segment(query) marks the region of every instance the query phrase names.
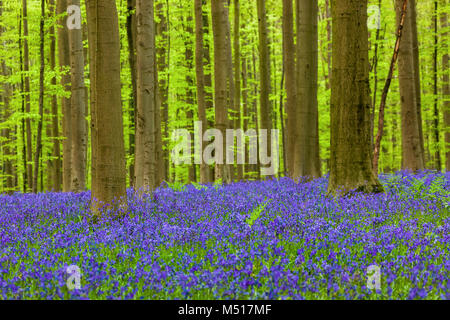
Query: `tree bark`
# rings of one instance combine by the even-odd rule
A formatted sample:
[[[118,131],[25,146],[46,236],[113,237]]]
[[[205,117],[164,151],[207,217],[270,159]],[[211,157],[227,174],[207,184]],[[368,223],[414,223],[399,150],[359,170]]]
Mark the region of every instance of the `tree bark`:
[[[62,177],[63,183],[63,192],[69,192],[71,185],[71,140],[72,142],[71,133],[71,101],[70,97],[61,97],[62,119],[62,128],[64,140],[63,141],[63,152],[62,167],[63,173]],[[66,23],[66,17],[58,18],[58,49],[59,65],[63,73],[61,77],[61,84],[65,91],[71,92],[70,83],[70,74],[65,69],[70,69],[70,63],[68,29]],[[57,15],[60,16],[66,12],[67,8],[67,0],[57,0]]]
[[[416,101],[417,117],[419,132],[419,145],[421,149],[421,152],[424,158],[425,153],[424,148],[423,125],[422,116],[421,84],[420,67],[419,45],[418,41],[417,20],[416,4],[416,0],[410,0],[411,11],[410,11],[412,38],[413,55],[414,67],[414,75],[415,97]],[[424,168],[426,167],[426,163],[424,160]]]
[[[25,74],[24,81],[25,108],[25,113],[29,116],[31,112],[30,93],[30,76],[29,74],[30,70],[28,32],[28,17],[27,0],[22,0],[22,11],[24,44],[24,48],[23,52],[24,58],[24,70]],[[25,121],[26,127],[26,145],[27,175],[28,189],[31,190],[33,181],[33,167],[32,163],[33,159],[32,137],[31,126],[31,120],[28,116]]]
[[[57,192],[61,191],[61,160],[59,134],[59,117],[57,95],[53,94],[51,98],[51,122],[48,129],[49,135],[48,135],[52,140],[52,158],[48,162],[48,182],[47,186],[48,190]],[[55,26],[53,25],[49,29],[50,37],[50,69],[56,73],[56,37]],[[49,18],[52,19],[56,16],[56,9],[55,0],[49,0]],[[56,85],[56,78],[54,75],[51,80],[51,84],[54,88]]]
[[[118,17],[115,0],[86,0],[88,30],[91,94],[91,117],[92,191],[91,195],[92,199],[91,209],[95,217],[101,214],[103,205],[121,206],[126,211],[126,171],[121,96],[120,67],[120,47]]]
[[[240,0],[234,0],[234,65],[234,108],[235,114],[234,125],[234,129],[241,129],[241,70],[240,65],[241,61],[240,56],[241,55],[240,48]],[[237,180],[239,181],[243,179],[244,175],[244,164],[237,164]],[[238,158],[239,154],[240,150],[238,150]]]
[[[215,128],[221,131],[223,137],[226,137],[226,130],[228,126],[228,115],[227,117],[228,101],[227,72],[228,59],[227,56],[227,29],[228,12],[227,7],[227,0],[217,0],[211,2],[212,26],[213,31],[214,47],[214,87],[215,93],[214,97],[215,103]],[[216,163],[215,176],[215,180],[222,180],[223,182],[227,182],[226,167],[223,163]],[[222,150],[223,159],[225,156],[225,152],[226,148],[225,139],[223,139]]]
[[[71,74],[71,105],[70,103],[71,118],[71,192],[83,192],[86,188],[86,181],[85,177],[86,169],[86,153],[87,145],[86,141],[87,137],[85,115],[86,108],[85,101],[84,62],[84,58],[82,34],[82,29],[71,29],[68,33],[70,56]],[[80,6],[80,0],[68,0],[68,5]]]
[[[157,129],[156,125],[157,101],[157,81],[156,58],[155,35],[154,6],[153,1],[137,0],[136,5],[137,29],[137,115],[135,173],[136,188],[142,191],[153,191],[157,185],[157,154],[156,141]]]
[[[45,42],[44,33],[45,6],[45,0],[41,0],[41,6],[40,29],[40,61],[39,84],[39,117],[37,129],[36,140],[36,149],[34,161],[34,174],[33,178],[32,189],[33,193],[38,193],[38,183],[40,158],[42,149],[42,133],[43,119],[44,97],[44,75],[45,67],[44,46]]]
[[[168,129],[168,96],[169,92],[168,79],[168,65],[169,46],[168,23],[167,12],[166,14],[168,3],[165,7],[161,1],[156,4],[156,11],[159,21],[156,27],[158,37],[161,39],[157,44],[157,64],[158,74],[165,73],[166,75],[162,77],[159,77],[158,86],[158,100],[160,104],[161,112],[162,137],[165,139],[162,142],[162,153],[161,155],[163,159],[160,161],[162,176],[162,180],[168,180],[169,156],[167,142],[169,138]]]
[[[445,168],[448,173],[450,170],[450,78],[449,74],[450,66],[450,59],[448,43],[449,39],[447,30],[441,34],[441,43],[443,47],[442,65],[443,75],[442,82],[442,86],[443,106],[442,106],[444,122],[445,132],[445,147],[446,161]],[[448,14],[444,10],[441,14],[440,19],[441,28],[445,30],[449,27],[448,19]],[[441,7],[446,7],[446,0],[441,0]]]
[[[409,1],[407,11],[411,13],[406,15],[406,19],[403,31],[402,44],[399,51],[398,62],[399,67],[398,70],[401,102],[402,134],[402,168],[415,171],[424,169],[424,160],[420,140],[420,132],[416,96],[416,91],[414,67],[413,40],[411,4]],[[397,15],[397,22],[399,22],[401,15],[401,9],[403,4],[403,0],[396,0],[395,4]]]
[[[194,4],[195,20],[195,27],[196,41],[195,56],[197,95],[198,112],[199,120],[202,124],[202,130],[198,133],[194,134],[200,134],[202,138],[204,133],[207,130],[208,126],[206,115],[205,88],[204,63],[203,59],[204,55],[203,28],[203,19],[202,0],[195,0]],[[200,175],[200,183],[209,183],[209,169],[207,164],[203,160],[204,145],[201,151],[200,149],[201,154]]]
[[[260,104],[261,130],[267,130],[267,154],[270,158],[272,154],[272,142],[271,138],[272,122],[272,106],[270,100],[271,87],[270,72],[270,61],[268,37],[266,7],[265,6],[266,0],[257,0],[258,23],[259,43],[259,60],[260,82]]]
[[[408,0],[403,0],[402,10],[397,31],[396,44],[395,42],[393,57],[392,57],[389,71],[384,88],[382,93],[379,112],[378,129],[374,145],[373,162],[374,173],[378,176],[378,167],[380,151],[382,136],[383,138],[384,124],[384,119],[385,107],[387,96],[392,79],[395,65],[397,61],[400,48],[400,43],[402,36],[407,10],[407,6]],[[371,117],[371,124],[373,120]]]
[[[345,193],[353,190],[365,192],[379,192],[383,189],[372,169],[372,156],[370,130],[370,104],[368,40],[367,17],[367,0],[332,0],[332,58],[333,66],[331,82],[331,123],[330,174],[328,190],[332,194]]]
[[[305,0],[298,0],[297,3],[297,65],[297,110],[296,121],[297,137],[295,146],[293,175],[295,179],[303,176],[311,178],[319,178],[321,174],[319,153],[318,120],[317,83],[318,75],[318,30],[317,26],[318,12],[318,7],[317,2]]]
[[[296,70],[294,36],[293,11],[293,0],[283,0],[283,59],[285,74],[286,104],[287,118],[287,144],[286,148],[287,154],[287,169],[289,177],[294,178],[294,169],[295,144],[297,140],[296,133],[296,113],[297,93]]]
[[[136,76],[136,11],[135,13],[136,5],[136,0],[127,0],[127,18],[126,23],[128,47],[128,60],[130,68],[132,90],[130,98],[129,115],[131,123],[129,130],[128,141],[129,139],[129,148],[128,152],[130,156],[134,158],[135,150],[135,142],[136,120],[137,89]],[[130,186],[135,186],[135,177],[134,173],[135,169],[135,161],[133,160],[129,168]]]

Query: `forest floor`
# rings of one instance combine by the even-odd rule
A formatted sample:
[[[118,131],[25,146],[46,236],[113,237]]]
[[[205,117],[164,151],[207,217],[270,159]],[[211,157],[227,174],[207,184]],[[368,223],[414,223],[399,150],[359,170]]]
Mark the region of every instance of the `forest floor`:
[[[425,172],[415,175],[400,173],[380,176],[387,193],[373,195],[359,194],[336,198],[326,194],[327,179],[323,178],[310,182],[298,184],[289,179],[204,186],[197,185],[173,186],[158,189],[153,196],[138,197],[132,190],[128,191],[128,215],[121,221],[105,219],[94,225],[89,218],[89,192],[79,194],[61,193],[0,195],[0,299],[308,299],[450,299],[450,175]],[[368,289],[368,268],[371,264],[380,267],[380,290]],[[73,264],[80,269],[80,289],[69,290],[67,283],[76,284],[67,269]]]

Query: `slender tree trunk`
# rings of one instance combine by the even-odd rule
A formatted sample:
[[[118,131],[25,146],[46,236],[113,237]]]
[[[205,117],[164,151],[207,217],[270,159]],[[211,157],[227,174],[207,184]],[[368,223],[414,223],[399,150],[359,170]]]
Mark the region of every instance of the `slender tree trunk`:
[[[270,100],[271,87],[270,72],[270,61],[268,37],[267,20],[265,0],[257,0],[258,21],[259,43],[259,54],[260,88],[260,96],[261,130],[267,130],[267,154],[270,158],[272,154],[272,141],[271,137],[272,123],[272,106]]]
[[[207,119],[208,123],[208,127],[214,127],[215,122],[212,116],[208,120],[208,114],[214,114],[214,101],[212,83],[212,70],[210,50],[210,41],[209,36],[210,32],[208,11],[206,8],[207,4],[207,0],[202,0],[203,13],[202,18],[203,22],[204,40],[204,49],[203,58],[205,62],[204,67],[205,78],[204,82],[205,86],[205,99]],[[215,166],[209,166],[209,181],[214,181],[215,173]]]
[[[442,66],[443,71],[442,86],[443,106],[442,106],[444,122],[445,131],[445,145],[446,161],[445,168],[448,173],[450,170],[450,78],[449,74],[450,66],[450,59],[448,43],[449,39],[448,35],[448,31],[444,31],[441,35],[441,43],[443,47]],[[446,11],[442,11],[440,18],[441,29],[445,30],[449,27],[448,19],[448,15]],[[446,0],[441,0],[441,7],[446,7]]]
[[[70,56],[71,74],[71,102],[70,106],[71,116],[71,192],[80,192],[86,190],[86,181],[85,177],[86,169],[86,153],[87,145],[86,141],[87,137],[85,115],[86,109],[85,102],[84,61],[83,43],[82,34],[82,29],[70,29],[68,33]],[[80,6],[80,0],[68,0],[68,5]]]
[[[402,37],[402,44],[400,47],[398,59],[399,71],[399,81],[401,101],[402,117],[402,168],[415,171],[424,169],[424,160],[420,140],[420,132],[416,96],[414,65],[413,42],[411,2],[408,2],[408,10],[409,14],[407,14]],[[403,0],[396,0],[397,22],[399,22],[403,3]]]
[[[223,137],[226,137],[226,130],[228,126],[227,111],[228,104],[227,75],[227,67],[228,63],[227,52],[227,30],[228,11],[227,8],[227,0],[216,0],[211,2],[212,25],[214,42],[214,80],[215,84],[214,88],[215,92],[214,98],[215,100],[215,128],[221,131]],[[215,179],[226,182],[226,170],[222,160],[222,163],[216,163],[215,175]],[[223,160],[225,157],[225,152],[226,148],[225,139],[223,139],[222,150]],[[216,153],[220,151],[217,149]]]
[[[234,89],[234,102],[235,106],[234,108],[235,114],[234,129],[241,129],[241,70],[240,65],[241,61],[240,57],[241,53],[240,48],[240,0],[234,0],[234,82],[235,80]],[[239,181],[243,179],[244,175],[244,164],[237,164],[237,180]],[[239,153],[242,150],[237,150],[239,159]]]
[[[126,207],[126,173],[121,96],[120,69],[120,47],[118,17],[115,0],[86,0],[90,60],[91,108],[91,141],[92,167],[91,171],[92,177],[92,202],[91,207],[94,215],[98,216],[101,212],[100,207],[104,204],[118,206],[120,201],[122,208]]]
[[[127,0],[127,18],[126,23],[128,47],[128,60],[130,68],[132,91],[129,99],[130,103],[129,108],[129,116],[131,123],[129,130],[128,141],[129,139],[129,148],[128,152],[130,156],[134,158],[135,150],[135,142],[136,120],[137,89],[136,76],[136,14],[134,10],[136,9],[136,0]],[[130,185],[135,186],[134,174],[135,168],[134,160],[130,165],[129,169]]]
[[[169,138],[168,131],[168,96],[169,92],[168,79],[168,60],[169,48],[167,12],[168,8],[164,8],[169,5],[164,6],[161,0],[156,5],[156,11],[159,21],[156,27],[158,37],[161,39],[157,44],[157,62],[158,74],[165,73],[166,75],[162,77],[159,77],[158,86],[158,99],[161,108],[162,128],[162,137],[165,139],[161,142],[163,146],[161,156],[164,158],[160,161],[158,161],[162,167],[162,180],[168,180],[169,155],[167,143]]]
[[[135,169],[135,174],[136,188],[145,191],[153,191],[157,184],[157,163],[156,136],[157,132],[156,123],[157,101],[157,81],[155,35],[154,6],[153,1],[137,0],[136,5],[137,29],[137,119]]]
[[[25,134],[26,128],[26,124],[25,117],[22,117],[21,124],[22,153],[23,173],[23,181],[22,190],[24,193],[27,192],[27,186],[30,182],[31,177],[28,176],[27,171],[27,164],[26,139]],[[24,58],[22,42],[22,32],[23,18],[22,13],[19,20],[19,33],[18,31],[19,37],[18,44],[19,50],[20,70],[21,74],[20,89],[21,92],[25,92],[24,88],[25,88],[24,63]],[[25,99],[23,94],[21,97],[21,111],[24,116],[26,111],[25,105],[26,104]]]
[[[187,86],[185,100],[187,109],[186,114],[188,122],[188,127],[190,132],[194,132],[194,93],[192,88],[194,87],[194,81],[192,76],[193,70],[193,45],[192,41],[193,35],[193,29],[192,27],[193,17],[189,14],[186,20],[185,31],[186,36],[185,45],[185,59],[187,68],[186,79]],[[188,181],[192,182],[196,181],[196,163],[189,165],[188,170]]]
[[[287,145],[286,149],[287,153],[287,168],[289,177],[293,178],[294,174],[293,170],[294,166],[295,146],[297,140],[296,133],[296,114],[297,92],[296,71],[295,54],[294,35],[293,12],[293,0],[283,0],[283,59],[285,74],[286,103],[287,119]]]
[[[421,149],[421,152],[424,158],[425,153],[424,148],[423,125],[422,118],[422,110],[421,87],[420,64],[419,47],[418,38],[417,23],[416,0],[410,0],[410,12],[412,39],[413,54],[414,68],[414,79],[415,93],[416,105],[417,117],[419,133],[419,145]],[[424,168],[426,167],[426,163],[424,160]]]
[[[35,157],[34,160],[34,174],[33,178],[32,189],[33,193],[38,193],[38,183],[40,158],[42,149],[42,135],[43,119],[44,97],[44,75],[45,67],[44,46],[45,42],[44,33],[45,6],[45,0],[41,0],[41,6],[40,29],[40,62],[39,85],[39,117],[36,136],[37,136]]]
[[[433,121],[433,129],[435,148],[435,152],[434,156],[435,160],[435,164],[434,166],[438,171],[442,170],[441,156],[440,151],[440,144],[439,121],[438,96],[438,72],[437,68],[438,54],[438,10],[438,2],[439,1],[435,0],[434,3],[435,8],[433,20],[434,28],[434,45],[433,68],[433,74],[434,72],[433,81],[434,82],[433,89],[434,96]]]
[[[332,0],[332,37],[333,67],[331,83],[331,125],[330,174],[328,191],[335,194],[352,190],[367,192],[379,192],[383,189],[372,169],[372,156],[370,130],[370,111],[371,99],[369,93],[369,70],[367,12],[367,0]]]
[[[28,19],[27,0],[22,0],[22,4],[23,14],[22,12],[23,24],[24,48],[23,52],[24,56],[24,70],[25,74],[24,81],[25,108],[25,111],[29,117],[31,112],[30,93],[30,77],[29,73],[30,69],[28,37]],[[27,168],[28,190],[32,189],[33,179],[33,168],[32,166],[33,156],[31,124],[31,120],[28,116],[25,121],[26,125],[26,150]]]
[[[202,130],[196,134],[200,134],[202,138],[204,133],[207,130],[208,126],[206,115],[205,88],[204,63],[203,59],[204,55],[203,28],[203,21],[202,0],[195,0],[194,4],[195,18],[195,31],[196,37],[195,60],[196,72],[197,94],[198,114],[199,120],[202,124]],[[203,160],[203,156],[204,146],[200,151],[202,160],[200,166],[200,183],[209,183],[209,169],[207,164]]]
[[[13,171],[13,167],[11,159],[12,154],[10,145],[12,141],[11,132],[10,126],[8,126],[2,130],[1,134],[4,140],[5,140],[2,147],[3,150],[4,160],[3,164],[4,174],[6,177],[6,192],[12,194],[14,186]],[[7,121],[10,116],[10,98],[12,94],[12,90],[11,85],[6,82],[2,83],[3,91],[0,95],[0,102],[3,107],[3,119],[1,120]],[[9,77],[11,74],[10,69],[6,65],[5,60],[2,60],[0,73],[4,78]],[[3,11],[3,1],[0,1],[0,18],[2,17]],[[0,26],[0,37],[6,29],[6,26]]]
[[[304,176],[311,178],[321,177],[320,168],[318,126],[318,112],[317,89],[318,67],[318,31],[317,27],[318,11],[318,7],[317,2],[305,0],[298,0],[297,5],[297,40],[297,94],[298,112],[296,116],[297,142],[295,145],[294,166],[293,170],[294,178],[298,178]]]
[[[70,191],[71,183],[71,144],[72,139],[71,134],[71,101],[70,97],[62,97],[61,103],[62,113],[62,128],[64,140],[63,141],[63,154],[62,167],[63,173],[62,177],[63,183],[63,191],[66,192]],[[59,64],[61,69],[70,68],[69,41],[68,30],[65,17],[60,16],[65,13],[67,9],[67,0],[57,0],[57,15],[62,17],[58,19],[58,46]],[[71,78],[69,72],[64,72],[61,78],[61,84],[66,91],[71,91],[70,84]]]
[[[392,57],[389,71],[384,88],[382,93],[379,112],[378,125],[378,130],[375,141],[374,145],[373,162],[374,173],[378,176],[378,167],[380,151],[381,141],[383,136],[384,126],[384,119],[385,107],[387,96],[392,79],[395,65],[397,61],[399,52],[402,35],[406,17],[408,0],[403,0],[403,4],[398,26],[397,33],[396,44],[395,42],[393,57]],[[373,119],[372,117],[371,122],[372,124]]]
[[[51,126],[50,131],[53,142],[52,151],[52,160],[49,161],[49,182],[48,186],[50,190],[57,192],[61,191],[61,160],[59,134],[59,117],[57,95],[53,94],[51,98]],[[49,30],[50,36],[50,67],[52,71],[56,71],[56,34],[54,25],[52,25]],[[54,18],[56,14],[56,9],[55,0],[49,0],[49,14],[50,18]],[[56,78],[54,75],[51,80],[51,85],[56,87]]]

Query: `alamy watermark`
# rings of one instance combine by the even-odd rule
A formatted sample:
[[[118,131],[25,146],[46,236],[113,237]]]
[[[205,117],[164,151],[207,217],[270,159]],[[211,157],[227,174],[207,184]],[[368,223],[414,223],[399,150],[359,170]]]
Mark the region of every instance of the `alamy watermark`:
[[[67,9],[67,15],[68,13],[67,22],[67,26],[69,30],[80,29],[81,29],[82,24],[81,13],[81,9],[79,6],[75,5],[69,5]]]
[[[381,10],[379,6],[377,5],[370,5],[367,10],[368,16],[367,25],[369,30],[380,29],[381,29]]]
[[[375,265],[370,265],[367,269],[367,288],[371,290],[375,290],[380,291],[381,289],[381,270],[379,266]]]
[[[70,291],[76,289],[78,290],[81,289],[81,273],[80,268],[76,265],[72,265],[68,267],[67,266],[66,272],[70,275],[68,278],[66,282],[67,287]]]
[[[187,129],[177,129],[172,132],[172,141],[177,142],[171,153],[172,162],[176,165],[185,164],[192,164],[192,159],[195,164],[201,164],[205,163],[209,165],[214,164],[258,164],[258,155],[261,166],[261,174],[265,176],[277,174],[279,169],[279,129],[274,129],[270,130],[270,138],[268,138],[268,130],[264,129],[256,130],[250,129],[245,132],[241,129],[225,129],[225,144],[222,131],[218,129],[208,129],[202,134],[202,122],[196,121],[194,124],[194,154],[192,158],[192,139],[191,134]],[[246,143],[247,139],[249,143],[248,154],[248,159],[246,159]],[[203,142],[212,142],[203,149]],[[270,156],[269,153],[269,144],[270,142]]]

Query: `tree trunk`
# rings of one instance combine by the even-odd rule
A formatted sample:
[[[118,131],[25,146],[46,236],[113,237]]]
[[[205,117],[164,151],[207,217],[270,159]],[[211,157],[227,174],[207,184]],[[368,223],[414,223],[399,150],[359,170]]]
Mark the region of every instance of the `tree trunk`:
[[[417,23],[416,0],[410,0],[410,11],[412,39],[413,54],[414,66],[414,75],[415,97],[416,101],[417,117],[419,133],[419,147],[420,145],[422,155],[425,155],[424,146],[423,128],[422,115],[422,109],[421,88],[420,65],[419,47],[418,38]],[[426,163],[424,160],[424,168],[426,167]]]
[[[272,141],[271,137],[272,123],[272,108],[270,100],[271,87],[270,72],[270,62],[268,38],[267,19],[265,3],[265,0],[257,0],[258,23],[259,41],[259,54],[260,88],[260,106],[261,126],[260,130],[267,130],[267,156],[271,158],[272,152]]]
[[[4,140],[2,147],[3,151],[4,159],[3,167],[6,178],[6,192],[10,194],[13,192],[14,185],[13,168],[11,157],[13,156],[11,151],[11,131],[10,126],[8,126],[2,130],[1,135]],[[12,93],[12,89],[10,83],[4,82],[6,83],[2,83],[3,91],[0,95],[0,102],[3,107],[3,118],[0,118],[1,120],[6,121],[10,118],[10,106],[9,104]],[[2,60],[0,73],[4,78],[9,77],[11,73],[10,69],[6,65],[5,60]],[[4,2],[0,1],[0,19],[3,12],[3,3]],[[7,28],[3,26],[0,26],[0,36]]]
[[[372,169],[372,156],[370,130],[370,118],[369,71],[367,13],[367,0],[332,0],[332,55],[333,68],[331,82],[331,126],[330,173],[328,191],[333,194],[344,193],[354,190],[366,192],[379,192],[383,189]]]
[[[157,98],[157,81],[155,35],[154,6],[153,1],[137,0],[136,5],[137,29],[137,115],[135,173],[136,188],[145,191],[153,191],[157,184],[157,174],[156,169],[157,161],[156,138],[157,130],[156,126]]]
[[[120,65],[120,47],[118,17],[114,0],[86,0],[88,30],[91,95],[91,141],[92,167],[91,171],[92,177],[92,199],[91,208],[94,215],[98,216],[101,212],[100,208],[104,203],[116,207],[121,203],[121,207],[125,207],[126,193],[126,171],[121,98]]]
[[[293,171],[295,179],[304,176],[311,178],[320,177],[321,173],[320,166],[318,128],[318,111],[317,90],[318,68],[318,30],[317,26],[318,12],[318,7],[317,2],[305,0],[298,0],[297,3],[297,40],[297,97],[298,109],[296,117],[296,130],[297,128]]]
[[[161,109],[161,116],[162,120],[161,125],[163,125],[161,134],[164,139],[162,143],[163,149],[161,147],[163,160],[161,161],[163,180],[168,180],[169,156],[167,142],[169,138],[168,129],[168,96],[169,92],[168,79],[168,74],[162,77],[159,77],[158,86],[158,99]],[[156,27],[158,37],[161,39],[157,44],[157,64],[158,74],[164,73],[168,73],[169,38],[168,31],[168,20],[166,12],[164,9],[168,10],[167,5],[164,8],[162,1],[159,1],[156,6],[156,11],[159,21]]]
[[[32,189],[33,193],[37,193],[38,189],[38,183],[40,158],[42,149],[42,133],[43,119],[44,97],[44,75],[45,67],[44,46],[45,42],[44,33],[45,6],[45,0],[41,0],[41,6],[40,29],[40,61],[39,84],[39,117],[37,129],[36,149],[34,161],[34,174],[33,178]]]
[[[420,141],[420,132],[416,96],[414,65],[413,42],[411,2],[408,2],[408,6],[402,39],[402,44],[400,47],[398,59],[399,71],[399,81],[401,101],[402,135],[402,168],[415,171],[424,169],[424,163],[423,154]],[[403,0],[396,0],[395,4],[397,15],[397,24],[400,19]]]
[[[448,35],[448,31],[446,31],[441,34],[441,43],[443,47],[442,66],[443,73],[442,84],[442,88],[443,104],[442,108],[444,117],[445,137],[445,147],[446,161],[445,168],[448,173],[450,170],[450,78],[449,74],[450,66],[450,59],[448,43],[449,40]],[[440,17],[441,28],[445,31],[448,27],[448,17],[447,12],[443,11]],[[441,0],[441,7],[446,7],[446,0]]]
[[[235,116],[234,123],[234,129],[241,129],[241,72],[240,65],[241,61],[240,56],[241,55],[240,48],[240,0],[234,0],[234,82],[234,105]],[[237,164],[237,180],[239,181],[243,179],[244,175],[244,164]],[[241,150],[239,148],[237,151],[239,160]]]
[[[59,117],[57,95],[53,94],[51,98],[51,124],[49,124],[49,137],[52,137],[52,159],[48,163],[48,189],[57,192],[61,191],[61,160],[59,134]],[[55,26],[53,25],[49,29],[50,37],[50,69],[56,73],[56,39]],[[53,19],[56,14],[55,0],[49,0],[49,18]],[[51,80],[51,84],[54,88],[56,85],[56,78],[54,75]]]
[[[24,47],[24,52],[23,50],[24,58],[24,70],[25,74],[24,81],[25,111],[27,115],[29,116],[31,112],[30,93],[30,77],[29,73],[30,69],[28,37],[28,19],[27,0],[22,0],[23,12],[23,25]],[[32,139],[31,124],[31,119],[27,117],[25,121],[26,125],[26,144],[27,174],[28,190],[32,189],[33,175],[33,169],[32,165],[33,157]]]
[[[64,140],[63,141],[63,155],[62,166],[63,174],[62,178],[63,182],[63,192],[69,192],[71,185],[71,140],[72,142],[71,133],[71,101],[70,97],[61,97],[62,119],[62,128]],[[70,68],[69,42],[68,29],[66,23],[67,18],[63,17],[58,19],[58,46],[59,64],[61,69]],[[61,78],[61,84],[65,91],[71,91],[70,84],[71,78],[69,72],[64,72]],[[66,12],[67,8],[67,0],[57,0],[57,15],[60,16]]]
[[[386,79],[385,85],[382,93],[380,105],[378,123],[378,130],[374,144],[373,161],[373,165],[374,173],[378,176],[378,167],[380,151],[381,141],[383,136],[384,126],[384,119],[385,107],[386,101],[393,75],[395,65],[397,61],[398,57],[403,30],[406,18],[407,8],[407,4],[408,0],[403,0],[401,15],[398,23],[396,42],[394,47],[394,51],[390,66],[388,75]],[[372,111],[371,116],[371,138],[373,134],[373,124],[374,116],[373,118],[374,111]]]
[[[70,29],[68,33],[70,56],[71,74],[71,143],[71,192],[83,192],[86,188],[85,176],[86,168],[86,142],[87,136],[86,131],[85,112],[86,108],[85,103],[84,62],[82,31],[81,29]],[[80,6],[80,0],[68,0],[68,5]]]
[[[135,151],[135,142],[136,120],[137,89],[136,76],[136,14],[134,10],[136,9],[136,0],[127,0],[127,18],[126,23],[128,47],[128,60],[130,68],[130,72],[132,88],[130,99],[129,116],[131,123],[129,130],[128,141],[129,139],[129,151],[128,149],[129,156],[134,157]],[[130,165],[129,170],[130,186],[135,186],[134,174],[135,168],[134,160]]]
[[[196,37],[195,60],[196,73],[197,93],[198,114],[199,120],[202,124],[202,130],[194,134],[198,134],[202,137],[208,126],[206,115],[205,90],[204,62],[203,60],[204,54],[203,31],[203,21],[202,0],[195,0],[194,4],[195,18],[195,31]],[[207,164],[203,160],[204,144],[203,147],[200,151],[201,153],[200,160],[201,158],[200,171],[200,183],[209,183],[209,169]]]
[[[433,129],[435,148],[435,152],[434,156],[435,160],[434,168],[439,171],[443,170],[442,169],[440,150],[440,143],[439,120],[438,97],[438,71],[437,67],[438,55],[438,2],[439,1],[435,0],[434,3],[435,8],[433,20],[434,28],[434,43],[433,66],[433,81],[434,97],[433,120]]]
[[[227,73],[228,58],[227,57],[227,41],[226,34],[228,15],[227,4],[227,0],[217,0],[211,2],[212,25],[214,42],[214,87],[215,93],[214,97],[215,101],[215,128],[221,131],[223,137],[226,137],[226,130],[228,126],[227,108],[228,106]],[[215,180],[221,180],[225,183],[227,179],[225,166],[222,160],[222,163],[216,163]],[[222,158],[225,159],[225,152],[226,148],[225,139],[223,139],[222,150]],[[217,149],[216,153],[220,151]]]
[[[287,169],[289,177],[294,178],[294,173],[293,171],[294,165],[295,145],[297,140],[296,133],[296,115],[297,91],[296,72],[295,53],[294,36],[293,13],[293,0],[283,0],[283,59],[285,74],[286,104],[287,118],[287,144],[286,148],[287,154]]]

